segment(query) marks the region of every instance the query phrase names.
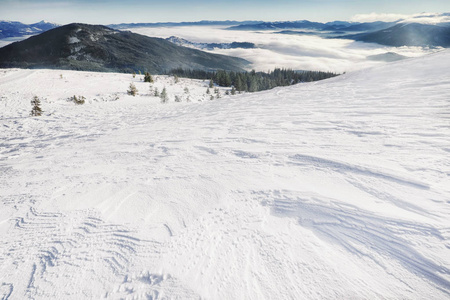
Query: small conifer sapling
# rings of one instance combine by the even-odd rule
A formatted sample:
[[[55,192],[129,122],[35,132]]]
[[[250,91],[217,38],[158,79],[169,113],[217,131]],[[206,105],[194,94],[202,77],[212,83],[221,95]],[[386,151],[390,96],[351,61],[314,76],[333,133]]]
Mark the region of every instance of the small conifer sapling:
[[[137,96],[135,95],[139,92],[138,91],[136,87],[133,83],[130,83],[129,90],[128,88],[127,93],[128,95]]]
[[[40,99],[36,96],[35,97],[34,95],[33,100],[31,100],[32,109],[30,114],[32,115],[30,116],[41,116],[43,111],[42,112],[41,106],[40,108],[41,103]]]
[[[168,97],[167,92],[165,87],[164,87],[160,95],[161,101],[163,103],[167,103],[168,101]]]
[[[153,79],[149,72],[145,72],[144,78],[144,82],[147,82],[152,83],[153,81]]]

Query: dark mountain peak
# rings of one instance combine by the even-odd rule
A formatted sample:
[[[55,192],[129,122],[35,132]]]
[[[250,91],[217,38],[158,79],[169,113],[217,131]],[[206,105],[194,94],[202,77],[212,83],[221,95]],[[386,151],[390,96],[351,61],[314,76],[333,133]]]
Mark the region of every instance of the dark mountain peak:
[[[103,71],[128,72],[140,70],[156,73],[162,73],[171,69],[179,67],[193,69],[213,70],[217,69],[234,70],[240,70],[249,63],[245,60],[221,55],[212,54],[193,49],[178,46],[163,39],[149,37],[126,31],[120,31],[101,25],[94,25],[79,23],[72,23],[45,32],[22,41],[11,44],[0,49],[0,67],[49,68],[69,69],[95,71]]]
[[[111,34],[114,32],[120,32],[110,28],[103,25],[95,25],[80,23],[72,23],[53,29],[48,35],[65,35],[69,37],[79,37],[81,38],[89,36],[86,34],[99,35]]]

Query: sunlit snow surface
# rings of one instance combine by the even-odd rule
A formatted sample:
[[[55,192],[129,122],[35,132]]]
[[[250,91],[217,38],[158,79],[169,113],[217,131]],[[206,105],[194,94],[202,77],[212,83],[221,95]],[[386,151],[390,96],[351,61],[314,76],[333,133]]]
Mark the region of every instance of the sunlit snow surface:
[[[0,70],[0,299],[199,299],[450,299],[450,63],[450,51],[430,55],[347,74],[326,81],[304,84],[257,93],[223,97],[210,102],[205,94],[207,82],[158,77],[155,85],[161,90],[165,85],[170,97],[180,94],[184,102],[161,104],[158,98],[149,96],[149,85],[128,74],[116,74],[38,70]],[[28,117],[33,94],[42,98],[43,117]],[[74,94],[86,96],[86,104],[77,106],[66,99]],[[131,80],[141,93],[136,97],[125,95]],[[189,88],[190,102],[186,102],[185,86]]]

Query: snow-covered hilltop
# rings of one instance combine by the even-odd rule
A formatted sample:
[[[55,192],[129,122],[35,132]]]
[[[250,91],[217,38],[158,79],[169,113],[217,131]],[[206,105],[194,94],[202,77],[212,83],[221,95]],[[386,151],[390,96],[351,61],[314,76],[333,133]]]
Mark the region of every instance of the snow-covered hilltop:
[[[65,71],[0,69],[0,298],[5,299],[161,299],[448,299],[450,295],[450,130],[449,122],[450,51],[446,51],[343,75],[332,79],[252,94],[225,96],[210,101],[206,92],[207,82],[157,76],[152,91],[139,75]],[[35,94],[42,99],[43,117],[29,117],[31,99]],[[162,105],[153,90],[167,88],[170,102]],[[86,97],[85,105],[76,105],[66,100],[73,95]],[[125,94],[131,81],[140,92],[136,97]],[[173,102],[176,94],[182,102]]]

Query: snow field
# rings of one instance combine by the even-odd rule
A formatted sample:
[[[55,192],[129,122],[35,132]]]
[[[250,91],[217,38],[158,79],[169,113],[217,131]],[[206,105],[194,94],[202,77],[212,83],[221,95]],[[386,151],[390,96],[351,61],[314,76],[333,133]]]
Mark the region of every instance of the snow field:
[[[155,85],[161,91],[165,85],[170,95],[183,95],[185,85],[190,89],[191,102],[160,104],[160,98],[147,96],[149,84],[127,74],[117,74],[40,70],[0,70],[0,295],[5,299],[89,298],[136,299],[450,299],[450,173],[449,78],[450,51],[439,53],[347,74],[325,81],[275,89],[270,91],[226,97],[212,101],[205,94],[207,82],[183,79],[176,85],[169,77],[157,77]],[[32,95],[42,96],[43,117],[28,117]],[[88,103],[77,106],[66,100],[73,95],[84,95]],[[125,94],[132,80],[140,92],[136,98]]]

